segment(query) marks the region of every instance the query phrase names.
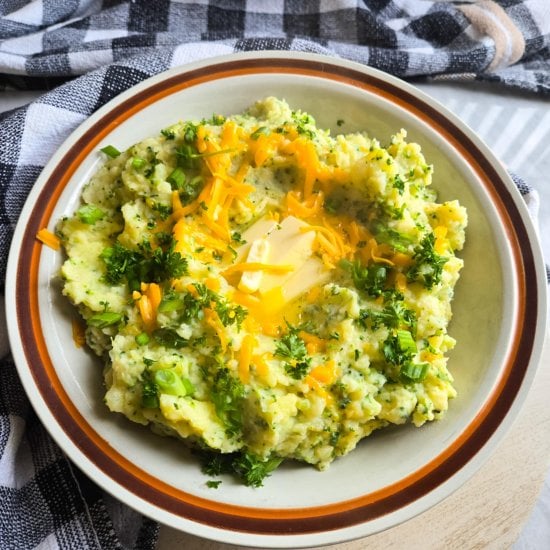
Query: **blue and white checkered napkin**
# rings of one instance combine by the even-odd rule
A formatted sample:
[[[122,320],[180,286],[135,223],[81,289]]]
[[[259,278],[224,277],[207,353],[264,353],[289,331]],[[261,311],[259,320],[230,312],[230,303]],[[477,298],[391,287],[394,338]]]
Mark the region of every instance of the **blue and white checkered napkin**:
[[[550,94],[550,4],[545,0],[526,0],[442,2],[402,0],[271,2],[243,1],[95,0],[1,0],[0,5],[0,90],[18,89],[43,90],[44,94],[27,106],[0,115],[0,289],[3,295],[6,259],[13,229],[28,193],[44,165],[67,136],[94,111],[127,88],[166,69],[216,55],[242,51],[271,49],[307,51],[351,59],[407,79],[425,77],[464,80],[477,79],[538,94]],[[155,546],[158,526],[105,494],[81,474],[52,441],[33,412],[18,379],[8,347],[4,319],[0,315],[0,352],[2,375],[0,383],[0,548],[85,548],[90,549],[131,548],[147,549]],[[536,195],[521,180],[516,182],[528,204],[536,207]]]

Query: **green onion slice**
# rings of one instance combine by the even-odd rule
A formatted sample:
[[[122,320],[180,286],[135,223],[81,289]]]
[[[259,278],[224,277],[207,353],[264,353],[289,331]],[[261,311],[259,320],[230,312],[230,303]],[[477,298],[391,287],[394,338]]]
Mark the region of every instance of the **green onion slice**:
[[[400,370],[400,375],[408,381],[418,382],[424,379],[427,373],[428,367],[429,367],[428,363],[423,363],[417,364],[410,361],[404,364],[403,364]]]
[[[139,346],[143,346],[148,344],[150,340],[149,336],[145,333],[141,333],[134,338],[136,342]]]
[[[137,170],[138,169],[142,168],[147,162],[144,158],[140,157],[133,157],[131,163],[132,168]]]
[[[167,182],[171,184],[173,190],[181,189],[184,185],[186,177],[184,172],[181,167],[176,167],[172,172],[167,178]]]
[[[177,396],[184,396],[188,393],[182,378],[174,373],[172,369],[160,369],[154,373],[154,380],[162,393]]]
[[[123,316],[120,313],[108,311],[104,311],[104,312],[96,314],[90,317],[87,321],[88,325],[93,326],[99,328],[103,328],[114,325],[122,321]]]
[[[111,145],[107,145],[101,149],[101,153],[102,152],[111,158],[115,158],[119,156],[121,153],[117,148]]]
[[[405,330],[397,330],[396,337],[397,335],[397,340],[400,351],[405,352],[416,353],[417,347],[412,335],[409,331]]]
[[[78,217],[80,220],[82,222],[89,225],[93,225],[104,217],[105,213],[102,209],[92,204],[88,204],[80,207],[77,212]]]

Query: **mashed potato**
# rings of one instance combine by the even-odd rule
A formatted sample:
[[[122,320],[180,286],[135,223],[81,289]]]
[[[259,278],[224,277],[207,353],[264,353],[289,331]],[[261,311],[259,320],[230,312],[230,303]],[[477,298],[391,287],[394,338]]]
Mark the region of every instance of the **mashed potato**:
[[[87,344],[105,360],[106,407],[165,435],[177,436],[208,455],[220,458],[249,485],[258,485],[284,458],[297,459],[324,469],[336,458],[352,451],[360,440],[382,427],[410,422],[417,427],[442,417],[456,394],[445,354],[456,342],[447,334],[453,290],[463,263],[454,253],[463,247],[467,214],[456,201],[438,203],[430,185],[433,171],[416,143],[408,143],[403,129],[384,146],[366,133],[332,136],[329,131],[317,128],[310,114],[292,110],[285,101],[270,97],[255,104],[244,114],[176,124],[120,153],[113,146],[103,149],[108,159],[83,190],[82,205],[72,217],[60,221],[57,230],[67,255],[62,271],[65,293],[85,318]]]

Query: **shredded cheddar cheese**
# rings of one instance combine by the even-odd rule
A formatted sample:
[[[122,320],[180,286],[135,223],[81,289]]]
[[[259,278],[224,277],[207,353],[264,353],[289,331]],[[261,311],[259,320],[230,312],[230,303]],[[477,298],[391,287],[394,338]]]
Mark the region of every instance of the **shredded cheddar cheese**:
[[[43,229],[39,230],[36,236],[38,240],[50,248],[56,251],[60,249],[61,243],[60,239],[53,233],[44,227]]]
[[[85,327],[81,321],[74,318],[71,323],[72,329],[72,335],[73,341],[76,347],[80,348],[85,345],[86,341],[85,331]]]

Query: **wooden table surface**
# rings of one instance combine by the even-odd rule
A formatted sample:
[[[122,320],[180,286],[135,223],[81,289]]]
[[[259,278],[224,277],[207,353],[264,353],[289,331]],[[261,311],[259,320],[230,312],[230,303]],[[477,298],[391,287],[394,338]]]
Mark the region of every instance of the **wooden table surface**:
[[[368,549],[401,550],[405,547],[409,550],[456,550],[481,549],[485,550],[510,548],[516,540],[531,512],[550,465],[550,336],[547,335],[541,362],[525,402],[517,418],[490,458],[466,484],[442,502],[424,513],[398,526],[375,535],[351,542],[322,547],[323,549],[360,550]],[[202,539],[162,526],[160,533],[157,550],[226,550],[243,548]]]

